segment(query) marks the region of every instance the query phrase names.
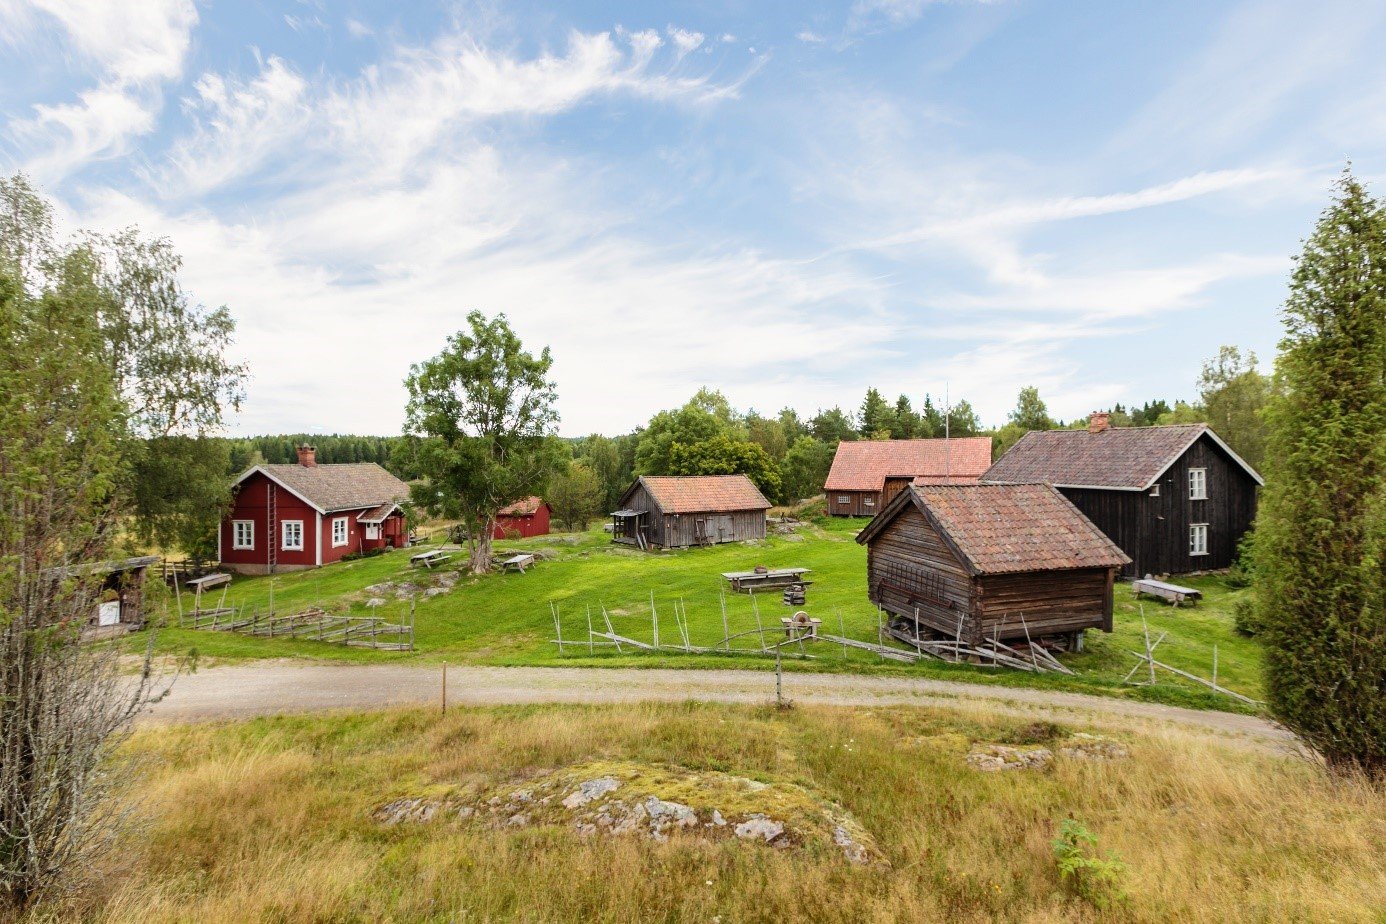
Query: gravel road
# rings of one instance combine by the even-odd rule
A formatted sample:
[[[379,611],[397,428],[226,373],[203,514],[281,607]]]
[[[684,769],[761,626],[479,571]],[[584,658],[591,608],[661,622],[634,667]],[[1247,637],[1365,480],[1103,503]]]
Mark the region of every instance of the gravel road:
[[[143,724],[158,724],[343,709],[360,709],[439,703],[442,674],[440,666],[320,664],[286,660],[214,667],[178,678],[170,695],[140,718]],[[1133,719],[1162,721],[1205,731],[1255,747],[1289,748],[1295,740],[1290,733],[1260,718],[1064,692],[1013,688],[936,680],[842,674],[785,673],[785,695],[796,702],[809,704],[962,706],[977,702],[1018,715],[1096,722]],[[448,701],[452,704],[594,703],[691,700],[746,703],[767,701],[774,696],[773,674],[760,671],[449,666]]]

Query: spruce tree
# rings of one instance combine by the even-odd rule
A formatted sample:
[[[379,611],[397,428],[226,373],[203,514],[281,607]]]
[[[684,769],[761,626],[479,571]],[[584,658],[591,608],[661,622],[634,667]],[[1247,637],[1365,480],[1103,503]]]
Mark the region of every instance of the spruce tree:
[[[1386,777],[1386,455],[1386,210],[1345,170],[1333,202],[1322,215],[1295,266],[1283,315],[1286,331],[1276,366],[1280,386],[1267,408],[1268,437],[1264,469],[1267,481],[1256,526],[1257,615],[1265,630],[1269,701],[1274,714],[1337,770],[1360,770],[1378,778]]]

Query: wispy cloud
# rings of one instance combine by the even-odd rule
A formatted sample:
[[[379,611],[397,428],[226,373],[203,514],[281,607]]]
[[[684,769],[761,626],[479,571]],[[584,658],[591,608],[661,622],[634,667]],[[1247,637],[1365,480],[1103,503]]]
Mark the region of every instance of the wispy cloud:
[[[198,15],[191,0],[147,0],[130,6],[99,0],[0,0],[0,40],[16,48],[36,40],[44,30],[56,28],[62,36],[61,47],[74,55],[77,64],[95,77],[95,86],[78,92],[74,102],[34,106],[34,116],[10,123],[7,134],[30,172],[45,180],[56,181],[88,161],[123,154],[132,138],[150,132],[162,103],[161,86],[181,75]]]

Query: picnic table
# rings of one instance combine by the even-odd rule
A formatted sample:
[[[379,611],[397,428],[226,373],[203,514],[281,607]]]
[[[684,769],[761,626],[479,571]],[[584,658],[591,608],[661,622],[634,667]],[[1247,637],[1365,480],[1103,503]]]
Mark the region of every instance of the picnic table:
[[[1178,606],[1187,600],[1196,603],[1203,596],[1199,590],[1154,579],[1149,574],[1146,578],[1133,581],[1132,586],[1134,594],[1138,597],[1144,594],[1155,596],[1169,601],[1171,605]]]
[[[184,582],[186,586],[197,591],[204,590],[230,582],[232,578],[230,574],[219,572],[214,572],[195,578],[189,579]]]
[[[515,555],[502,561],[501,564],[503,571],[517,571],[523,575],[526,568],[533,565],[537,560],[535,555],[531,553],[524,553]]]
[[[422,566],[431,570],[434,566],[450,559],[452,557],[439,549],[434,549],[428,551],[417,553],[410,557],[410,562],[411,566]]]
[[[809,573],[811,569],[803,568],[784,568],[759,571],[728,572],[720,574],[729,584],[734,592],[744,592],[752,593],[760,589],[773,588],[778,589],[793,584],[807,585],[813,582],[802,579],[802,575]]]

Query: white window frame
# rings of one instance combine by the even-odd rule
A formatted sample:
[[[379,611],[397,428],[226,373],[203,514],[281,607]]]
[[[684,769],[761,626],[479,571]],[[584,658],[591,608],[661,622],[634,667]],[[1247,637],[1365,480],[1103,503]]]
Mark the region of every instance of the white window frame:
[[[876,503],[875,498],[868,497],[864,499],[864,506],[869,507],[874,507]]]
[[[240,519],[242,520],[233,520],[233,550],[253,550],[255,546],[255,520]],[[243,540],[242,533],[243,526],[246,536]]]
[[[304,547],[304,520],[284,520],[281,524],[281,550],[288,551],[302,551]],[[290,527],[296,527],[296,542],[291,545],[290,538]]]
[[[369,540],[377,540],[381,538],[381,526],[378,524],[367,524],[365,528],[365,538]]]
[[[348,544],[349,540],[348,517],[335,517],[332,522],[332,546],[335,548],[344,546]]]
[[[1189,556],[1204,556],[1208,554],[1208,524],[1191,524],[1189,536]]]
[[[1161,496],[1161,486],[1157,483],[1151,486],[1149,494],[1150,497],[1157,497]]]
[[[1189,480],[1189,500],[1208,500],[1207,485],[1207,468],[1190,468],[1188,472]]]
[[[838,495],[837,503],[842,504],[846,504],[850,503],[850,497],[847,495]]]

